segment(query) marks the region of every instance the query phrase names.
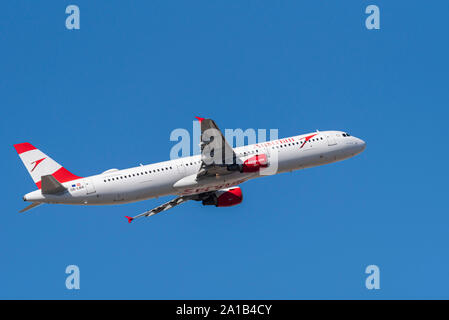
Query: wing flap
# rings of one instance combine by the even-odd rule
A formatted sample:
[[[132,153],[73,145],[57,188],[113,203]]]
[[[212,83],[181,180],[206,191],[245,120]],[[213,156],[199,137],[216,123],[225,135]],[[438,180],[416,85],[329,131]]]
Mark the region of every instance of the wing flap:
[[[132,217],[125,216],[127,218],[129,223],[130,223],[134,220],[141,217],[148,217],[167,210],[172,208],[178,205],[191,199],[192,199],[192,196],[179,196],[157,207],[142,213],[136,216]]]

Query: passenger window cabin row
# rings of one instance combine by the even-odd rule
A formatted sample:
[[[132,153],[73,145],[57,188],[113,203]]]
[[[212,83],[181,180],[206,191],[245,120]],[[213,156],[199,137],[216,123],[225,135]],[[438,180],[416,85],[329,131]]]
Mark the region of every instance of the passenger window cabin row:
[[[284,148],[288,146],[291,146],[303,144],[307,142],[314,142],[318,141],[323,140],[323,137],[316,137],[318,138],[313,138],[309,140],[303,142],[299,141],[291,142],[283,144],[272,146],[272,149],[277,149]]]
[[[138,176],[142,176],[145,175],[159,172],[164,171],[172,170],[173,168],[174,167],[171,166],[167,167],[144,171],[138,173],[123,175],[111,178],[104,179],[104,182],[108,182],[121,180],[130,178]],[[199,161],[194,161],[196,162],[191,162],[185,163],[185,166],[192,166],[201,162]]]
[[[138,176],[141,176],[153,173],[157,173],[158,172],[171,170],[174,168],[171,166],[167,167],[150,170],[142,171],[142,172],[124,175],[119,176],[105,179],[104,180],[105,183],[108,182],[121,180],[130,178]]]

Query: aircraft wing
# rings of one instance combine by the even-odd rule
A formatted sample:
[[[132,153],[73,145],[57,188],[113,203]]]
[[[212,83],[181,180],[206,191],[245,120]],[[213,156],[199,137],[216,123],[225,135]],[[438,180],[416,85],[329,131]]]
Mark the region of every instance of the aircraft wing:
[[[193,198],[192,196],[179,196],[157,207],[152,209],[133,217],[130,217],[126,216],[126,219],[127,217],[129,223],[130,223],[134,220],[141,217],[148,217],[167,210],[172,208],[176,206]]]
[[[239,169],[237,165],[237,157],[232,147],[228,143],[220,130],[216,124],[212,119],[206,119],[197,117],[201,125],[201,140],[200,144],[201,148],[201,157],[202,163],[199,171],[197,175],[197,179],[204,177],[229,174]]]

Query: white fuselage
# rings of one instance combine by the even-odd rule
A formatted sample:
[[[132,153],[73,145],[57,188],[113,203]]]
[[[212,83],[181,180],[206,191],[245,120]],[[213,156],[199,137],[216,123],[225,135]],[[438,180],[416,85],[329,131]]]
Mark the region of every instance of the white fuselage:
[[[182,195],[195,194],[222,189],[240,184],[250,179],[264,176],[263,172],[249,173],[243,173],[237,172],[208,179],[202,179],[200,183],[196,182],[196,177],[201,165],[201,155],[193,156],[120,170],[113,169],[100,174],[63,183],[68,191],[58,195],[43,195],[39,189],[24,195],[24,200],[35,202],[68,204],[89,205],[122,204],[170,195]],[[340,161],[351,157],[365,150],[365,142],[355,137],[349,136],[340,131],[323,131],[240,147],[234,149],[237,156],[243,161],[257,154],[264,154],[268,155],[270,166],[266,169],[268,174],[275,174],[317,166]],[[270,169],[277,168],[278,169],[270,173]]]

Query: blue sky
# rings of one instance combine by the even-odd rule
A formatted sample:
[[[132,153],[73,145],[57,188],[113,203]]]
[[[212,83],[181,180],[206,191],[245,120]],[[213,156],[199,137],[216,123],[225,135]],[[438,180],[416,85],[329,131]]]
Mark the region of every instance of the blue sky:
[[[449,214],[447,200],[447,128],[448,110],[449,2],[443,1],[131,1],[24,1],[4,2],[0,11],[0,79],[2,183],[2,222],[0,226],[0,298],[115,299],[340,299],[449,298]],[[367,141],[367,149],[359,156],[340,163],[243,183],[244,202],[232,208],[205,207],[192,201],[169,212],[129,225],[122,216],[138,214],[167,200],[161,199],[119,206],[89,207],[46,205],[22,215],[17,212],[25,206],[20,197],[35,187],[12,146],[15,142],[31,142],[73,172],[85,177],[112,168],[124,168],[168,159],[171,146],[170,133],[175,128],[191,129],[196,115],[213,118],[221,128],[277,128],[281,137],[321,130],[344,130]],[[81,290],[71,292],[65,288],[66,265],[77,264],[81,271]],[[65,6],[77,3],[81,12],[81,30],[65,29]],[[376,3],[381,9],[381,30],[365,29],[365,7]],[[381,290],[366,290],[364,269],[371,264],[379,265]]]

